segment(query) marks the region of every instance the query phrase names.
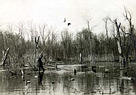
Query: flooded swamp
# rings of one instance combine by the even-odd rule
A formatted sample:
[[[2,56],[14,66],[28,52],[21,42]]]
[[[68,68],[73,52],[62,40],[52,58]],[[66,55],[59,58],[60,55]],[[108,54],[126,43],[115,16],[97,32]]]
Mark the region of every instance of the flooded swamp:
[[[102,63],[97,63],[99,64],[99,68],[96,67],[96,72],[88,69],[87,71],[81,72],[81,71],[77,69],[79,65],[59,65],[57,66],[58,70],[46,70],[43,72],[33,71],[29,71],[29,69],[24,69],[25,74],[23,76],[21,75],[13,75],[8,72],[8,71],[1,69],[0,72],[0,95],[136,95],[136,81],[131,79],[131,77],[120,77],[120,72],[112,68],[118,67],[117,64],[119,63],[110,63],[100,62]],[[77,70],[76,73],[72,70],[75,69]],[[94,65],[97,66],[97,65],[98,64]],[[106,65],[106,66],[103,65],[107,64]]]

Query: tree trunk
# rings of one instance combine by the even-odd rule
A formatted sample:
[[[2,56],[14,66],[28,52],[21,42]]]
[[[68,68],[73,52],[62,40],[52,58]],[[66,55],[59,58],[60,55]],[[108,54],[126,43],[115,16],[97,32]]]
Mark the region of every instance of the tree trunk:
[[[9,48],[6,48],[8,49],[4,52],[2,60],[2,65],[5,66],[7,57],[9,52]]]

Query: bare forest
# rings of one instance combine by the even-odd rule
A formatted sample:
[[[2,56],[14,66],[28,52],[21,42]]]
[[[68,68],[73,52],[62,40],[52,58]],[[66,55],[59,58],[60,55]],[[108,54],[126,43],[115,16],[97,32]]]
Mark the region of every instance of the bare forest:
[[[17,31],[12,30],[12,27],[6,30],[0,30],[0,67],[7,72],[7,76],[14,76],[19,77],[20,75],[24,81],[31,84],[34,78],[29,77],[29,82],[26,77],[31,73],[36,79],[38,76],[38,85],[35,85],[37,89],[39,84],[45,84],[41,82],[44,80],[43,75],[45,71],[47,79],[46,83],[48,80],[52,84],[58,83],[59,79],[58,79],[57,75],[51,73],[47,74],[46,72],[50,71],[62,73],[62,70],[69,71],[73,73],[70,77],[69,73],[60,78],[65,79],[71,78],[70,79],[62,82],[73,81],[82,81],[79,79],[86,79],[85,84],[87,80],[91,79],[92,83],[97,83],[97,74],[102,73],[101,77],[105,78],[105,77],[109,79],[108,85],[112,85],[111,82],[113,76],[120,79],[120,83],[115,85],[120,85],[120,92],[123,93],[121,87],[125,87],[126,84],[123,80],[127,80],[136,81],[135,67],[136,57],[136,31],[131,12],[125,9],[123,13],[123,17],[124,21],[121,21],[117,18],[113,19],[109,17],[105,17],[103,20],[105,30],[101,34],[96,34],[91,25],[93,22],[88,20],[86,27],[79,31],[77,31],[75,35],[66,29],[62,30],[64,31],[59,31],[59,34],[54,31],[50,29],[45,25],[41,25],[34,27],[29,27],[27,38],[25,37],[26,33],[24,25],[17,27]],[[94,85],[88,82],[85,86],[89,85],[90,86],[84,90],[86,91],[80,91],[85,89],[71,88],[70,84],[66,83],[65,82],[63,86],[71,89],[69,93],[75,89],[73,93],[78,93],[82,92],[93,93],[96,95],[105,95],[107,90],[99,89],[101,91],[93,91]],[[108,89],[110,95],[116,93],[111,91],[111,86],[109,86]],[[67,23],[67,27],[69,27],[73,24],[72,23]],[[27,91],[23,91],[23,95],[26,95]],[[81,71],[86,77],[80,75]],[[63,69],[67,66],[72,66],[65,69]],[[64,19],[64,23],[66,23],[66,19]],[[39,91],[34,93],[40,93]],[[125,95],[123,94],[117,94],[120,95]],[[47,87],[52,87],[51,85]],[[100,94],[95,94],[98,92]],[[129,87],[128,84],[126,87]],[[102,79],[105,80],[107,79]],[[55,94],[58,95],[60,94]]]

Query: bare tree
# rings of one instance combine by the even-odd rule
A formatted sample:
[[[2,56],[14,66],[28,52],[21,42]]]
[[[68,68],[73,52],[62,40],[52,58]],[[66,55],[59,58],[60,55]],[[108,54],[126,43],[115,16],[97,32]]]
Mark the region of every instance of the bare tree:
[[[9,49],[8,47],[6,51],[3,51],[3,56],[2,61],[2,65],[5,66],[8,54],[9,54]]]

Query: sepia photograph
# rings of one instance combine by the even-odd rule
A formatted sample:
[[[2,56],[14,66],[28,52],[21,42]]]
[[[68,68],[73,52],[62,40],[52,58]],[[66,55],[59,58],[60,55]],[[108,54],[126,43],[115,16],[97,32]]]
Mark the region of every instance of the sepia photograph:
[[[136,95],[136,0],[0,0],[0,95]]]

